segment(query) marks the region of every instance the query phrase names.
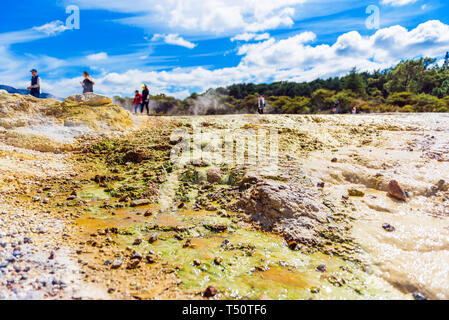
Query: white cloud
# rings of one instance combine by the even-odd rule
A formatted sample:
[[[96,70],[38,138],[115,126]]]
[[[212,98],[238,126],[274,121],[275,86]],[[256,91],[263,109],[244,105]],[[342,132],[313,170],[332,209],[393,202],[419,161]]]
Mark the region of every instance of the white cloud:
[[[229,40],[231,40],[231,42],[238,41],[245,41],[247,42],[253,40],[257,41],[266,40],[270,38],[270,34],[268,33],[257,34],[255,33],[242,33],[244,34],[239,34]]]
[[[241,32],[257,32],[284,27],[292,26],[295,9],[300,5],[311,0],[206,0],[167,0],[162,3],[158,0],[135,0],[131,6],[127,1],[117,0],[67,0],[66,3],[75,4],[88,9],[100,9],[130,13],[133,17],[120,20],[121,22],[143,27],[164,29],[182,33],[235,34]]]
[[[57,35],[67,30],[65,26],[61,21],[57,20],[46,24],[41,26],[31,28],[19,31],[15,31],[3,33],[0,34],[0,45],[11,45],[11,44],[28,42]]]
[[[152,41],[156,41],[162,38],[164,42],[168,44],[180,46],[185,47],[191,49],[195,48],[197,45],[191,42],[186,40],[177,34],[172,34],[164,35],[160,34],[156,34],[152,37]]]
[[[86,58],[91,61],[98,61],[107,60],[108,58],[108,54],[105,52],[100,52],[100,53],[88,55]]]
[[[382,0],[381,4],[389,5],[394,6],[402,6],[410,4],[417,2],[417,0]]]
[[[64,24],[64,23],[58,20],[59,21],[54,21],[38,27],[35,27],[32,29],[50,36],[52,35],[56,35],[68,29]]]

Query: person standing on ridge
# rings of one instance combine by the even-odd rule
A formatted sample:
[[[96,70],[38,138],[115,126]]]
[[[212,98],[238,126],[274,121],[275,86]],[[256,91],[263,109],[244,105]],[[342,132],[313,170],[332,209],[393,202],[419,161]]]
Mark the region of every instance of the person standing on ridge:
[[[134,109],[134,113],[137,114],[138,112],[138,108],[141,107],[142,101],[142,96],[137,89],[135,92],[135,95],[133,103]]]
[[[263,114],[264,112],[265,103],[265,99],[263,95],[259,95],[258,98],[258,110],[259,114]]]
[[[93,87],[95,83],[86,70],[85,72],[84,70],[83,75],[85,79],[81,82],[81,84],[83,88],[83,94],[88,93],[93,93]]]
[[[337,99],[334,103],[333,112],[333,114],[339,114],[340,112],[340,103]]]
[[[30,72],[32,73],[31,84],[31,86],[26,89],[29,90],[30,90],[30,94],[35,97],[38,98],[40,98],[40,94],[41,80],[39,76],[37,75],[37,71],[36,69],[32,69]]]
[[[147,115],[149,115],[149,91],[148,87],[144,84],[142,86],[143,90],[142,91],[142,98],[141,113],[143,113],[144,109],[145,107],[147,111]]]

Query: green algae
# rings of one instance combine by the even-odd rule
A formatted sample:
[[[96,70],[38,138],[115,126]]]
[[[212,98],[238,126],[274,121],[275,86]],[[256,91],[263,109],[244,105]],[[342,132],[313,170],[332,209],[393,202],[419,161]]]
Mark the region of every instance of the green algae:
[[[319,253],[310,255],[290,250],[282,239],[277,236],[252,229],[247,226],[233,223],[232,219],[221,217],[205,212],[194,212],[186,210],[160,213],[150,217],[146,223],[132,225],[123,229],[118,236],[118,243],[124,247],[128,246],[144,254],[155,252],[161,260],[172,266],[181,280],[181,287],[186,290],[200,291],[211,284],[219,290],[221,299],[306,299],[310,298],[321,299],[365,299],[391,297],[389,293],[383,292],[378,284],[367,286],[368,275],[357,264],[340,258]],[[223,232],[211,231],[210,225],[224,225],[228,228]],[[326,264],[326,272],[322,273],[315,270],[319,264]],[[158,232],[158,239],[151,243],[146,239]],[[140,245],[132,246],[136,238],[144,239]],[[185,245],[189,240],[189,246]]]
[[[82,200],[99,201],[108,200],[112,197],[102,188],[97,187],[99,186],[93,185],[88,185],[83,188],[78,194],[79,198],[84,199]]]

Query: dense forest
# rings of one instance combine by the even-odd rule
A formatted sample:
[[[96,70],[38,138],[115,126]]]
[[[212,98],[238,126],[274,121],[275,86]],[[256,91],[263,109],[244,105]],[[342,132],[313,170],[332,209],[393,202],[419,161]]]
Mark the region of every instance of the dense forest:
[[[447,53],[443,64],[439,66],[434,58],[425,58],[403,61],[394,67],[389,69],[372,72],[359,72],[355,67],[347,76],[330,78],[326,80],[319,79],[309,82],[298,83],[285,81],[268,84],[235,84],[225,88],[210,89],[204,93],[200,94],[193,93],[190,97],[181,100],[161,94],[152,96],[151,106],[154,113],[159,114],[211,114],[254,113],[257,109],[257,96],[262,93],[266,98],[267,113],[287,114],[330,113],[336,99],[340,102],[341,112],[348,113],[354,106],[360,112],[449,112],[449,53]],[[132,99],[115,97],[116,101],[122,105],[130,105]]]

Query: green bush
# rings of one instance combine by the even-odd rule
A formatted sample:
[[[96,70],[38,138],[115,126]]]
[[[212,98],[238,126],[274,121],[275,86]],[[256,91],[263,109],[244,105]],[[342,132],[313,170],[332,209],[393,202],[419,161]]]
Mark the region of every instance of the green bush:
[[[417,95],[415,101],[415,110],[418,112],[432,112],[444,106],[443,102],[437,97],[427,94],[424,93]]]
[[[415,99],[415,95],[411,92],[395,92],[397,93],[393,93],[386,99],[387,104],[395,105],[401,107],[408,105],[414,104]]]
[[[324,89],[319,89],[312,93],[311,101],[312,105],[314,108],[314,110],[321,110],[328,109],[332,107],[334,101],[332,97],[335,95],[335,91],[328,90]]]
[[[416,112],[414,107],[410,105],[406,105],[399,109],[400,112],[407,113],[411,113]]]

